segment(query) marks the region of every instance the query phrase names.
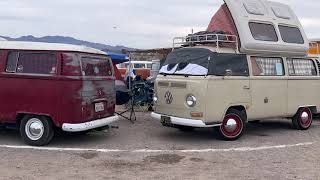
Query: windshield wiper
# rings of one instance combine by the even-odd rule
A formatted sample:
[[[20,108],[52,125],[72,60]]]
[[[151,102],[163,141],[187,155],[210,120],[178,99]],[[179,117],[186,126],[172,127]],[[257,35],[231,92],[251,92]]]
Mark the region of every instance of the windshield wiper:
[[[214,76],[222,77],[226,75],[223,74],[214,74]]]
[[[171,75],[173,74],[165,73],[159,73],[160,75],[169,76],[167,75]]]

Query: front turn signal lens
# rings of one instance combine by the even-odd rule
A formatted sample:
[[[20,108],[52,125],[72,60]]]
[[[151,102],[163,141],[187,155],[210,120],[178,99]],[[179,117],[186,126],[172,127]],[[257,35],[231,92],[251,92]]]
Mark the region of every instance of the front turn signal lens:
[[[192,112],[190,113],[191,117],[200,118],[204,117],[203,116],[203,113],[201,112]]]

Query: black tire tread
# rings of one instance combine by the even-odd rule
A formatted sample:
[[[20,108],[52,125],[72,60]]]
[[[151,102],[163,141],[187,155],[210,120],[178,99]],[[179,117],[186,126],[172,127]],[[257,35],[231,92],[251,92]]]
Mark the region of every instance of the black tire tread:
[[[51,141],[54,136],[54,133],[52,121],[48,118],[44,116],[31,115],[27,115],[23,117],[20,124],[20,132],[22,140],[27,144],[33,146],[42,146],[46,145]],[[44,134],[42,138],[36,141],[34,141],[28,138],[25,132],[25,126],[28,120],[32,118],[37,118],[41,120],[45,128],[45,130]]]

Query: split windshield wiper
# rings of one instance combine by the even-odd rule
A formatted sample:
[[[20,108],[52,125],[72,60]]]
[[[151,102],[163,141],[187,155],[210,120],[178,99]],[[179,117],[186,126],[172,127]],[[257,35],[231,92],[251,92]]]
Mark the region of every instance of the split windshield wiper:
[[[183,76],[188,77],[193,75],[191,74],[178,74],[172,73],[174,74],[164,73],[158,73],[165,76],[169,75],[174,76]]]

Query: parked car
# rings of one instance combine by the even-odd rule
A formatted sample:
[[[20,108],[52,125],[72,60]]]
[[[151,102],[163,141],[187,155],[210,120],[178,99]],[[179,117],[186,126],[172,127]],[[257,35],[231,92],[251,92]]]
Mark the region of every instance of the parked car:
[[[154,106],[156,111],[151,116],[164,125],[162,126],[177,128],[184,131],[189,131],[195,128],[215,128],[225,140],[237,140],[243,133],[247,122],[274,118],[291,119],[294,128],[301,130],[308,130],[312,124],[314,115],[319,113],[320,107],[320,62],[316,59],[308,56],[309,43],[304,31],[297,17],[288,5],[264,0],[257,1],[237,0],[225,0],[225,3],[213,18],[206,34],[202,33],[174,39],[174,50],[168,56],[155,82]],[[222,34],[214,34],[215,30],[229,32]],[[225,38],[217,38],[223,35]]]
[[[0,97],[1,101],[0,106],[0,124],[7,126],[14,124],[20,129],[21,136],[25,143],[31,145],[39,146],[48,144],[53,138],[55,131],[61,130],[67,132],[85,132],[94,129],[101,129],[118,120],[118,116],[115,115],[115,87],[113,66],[111,61],[104,52],[94,49],[81,46],[58,44],[23,42],[2,41],[0,44]]]
[[[120,64],[117,65],[118,68],[122,75],[124,79],[127,71],[128,71],[129,67],[130,63],[131,64],[133,71],[136,76],[140,76],[143,80],[145,80],[150,76],[150,72],[152,68],[152,62],[150,61],[130,61],[132,62],[127,62]]]

